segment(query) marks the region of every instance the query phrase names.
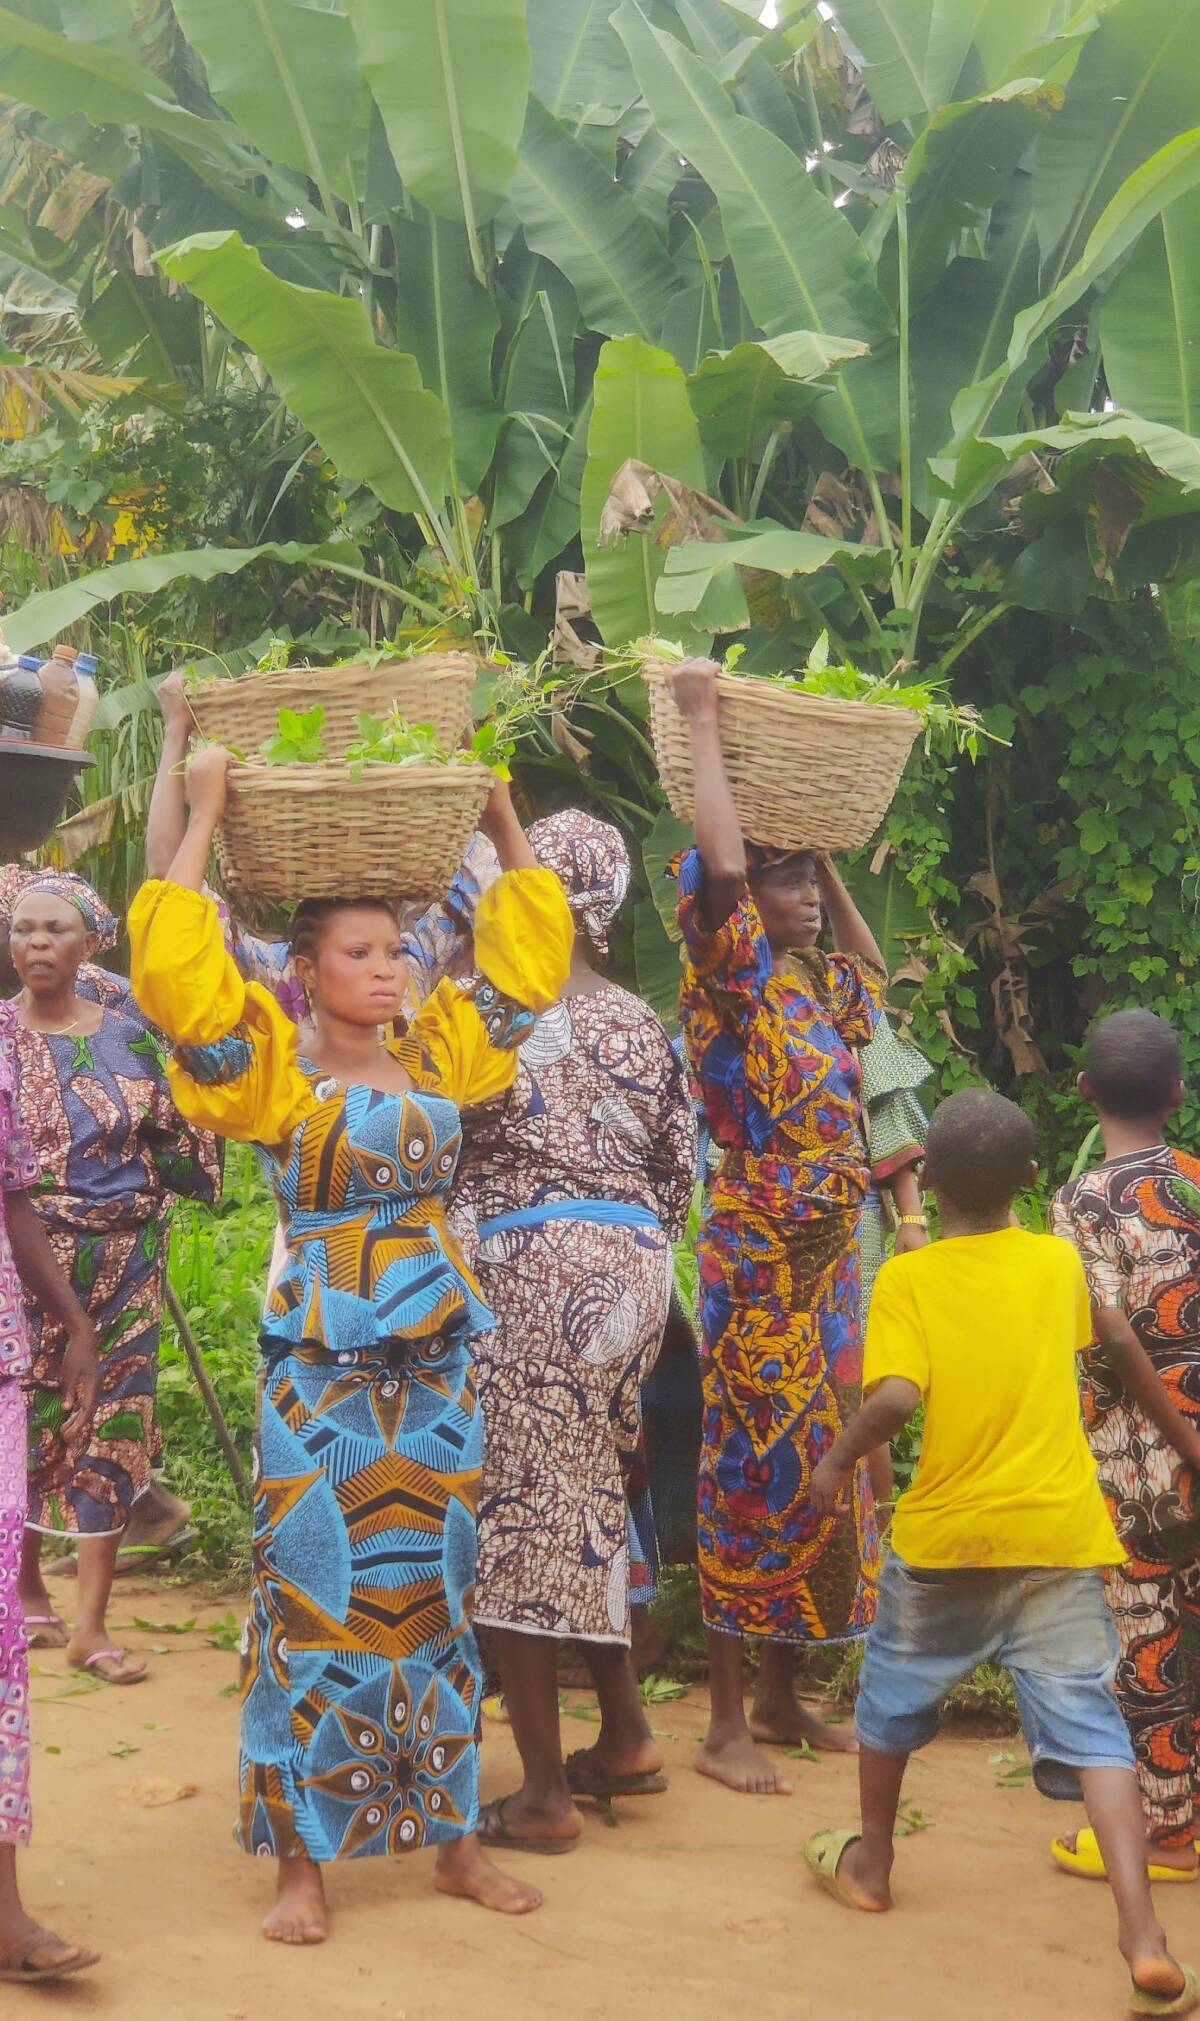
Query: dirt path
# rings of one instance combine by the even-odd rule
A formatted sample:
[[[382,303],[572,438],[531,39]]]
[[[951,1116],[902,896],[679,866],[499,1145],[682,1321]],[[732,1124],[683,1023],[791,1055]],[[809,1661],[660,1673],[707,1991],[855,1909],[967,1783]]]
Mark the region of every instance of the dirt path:
[[[312,2014],[349,2021],[720,2021],[733,2010],[756,2021],[803,2021],[822,2012],[853,2021],[1053,2021],[1121,2015],[1125,2004],[1107,1891],[1058,1876],[1046,1858],[1048,1834],[1078,1814],[1040,1801],[1027,1783],[1004,1789],[992,1756],[1017,1744],[948,1738],[913,1767],[910,1798],[930,1824],[903,1843],[895,1916],[857,1920],[807,1883],[798,1854],[805,1833],[823,1823],[853,1822],[854,1770],[848,1761],[796,1762],[792,1799],[738,1798],[692,1773],[688,1762],[705,1713],[702,1692],[652,1708],[673,1779],[666,1797],[621,1804],[615,1830],[591,1812],[581,1849],[561,1861],[508,1856],[546,1890],[541,1914],[513,1923],[435,1895],[427,1856],[355,1863],[332,1875],[333,1938],[323,1949],[292,1953],[267,1946],[256,1933],[272,1878],[238,1854],[230,1839],[237,1657],[206,1640],[230,1604],[142,1584],[119,1594],[113,1618],[132,1648],[159,1650],[147,1685],[59,1696],[71,1683],[57,1654],[34,1653],[35,1843],[23,1866],[29,1906],[105,1953],[95,1974],[50,1993],[6,1994],[2,2014],[74,2016],[80,2021],[288,2021]],[[488,1724],[483,1789],[491,1796],[511,1786],[514,1757],[508,1728]],[[1160,1906],[1183,1951],[1200,1952],[1191,1897],[1168,1891]],[[568,1745],[586,1744],[593,1727],[575,1716],[564,1723]],[[57,1596],[68,1615],[73,1591],[65,1581]],[[577,1715],[592,1701],[570,1694]]]

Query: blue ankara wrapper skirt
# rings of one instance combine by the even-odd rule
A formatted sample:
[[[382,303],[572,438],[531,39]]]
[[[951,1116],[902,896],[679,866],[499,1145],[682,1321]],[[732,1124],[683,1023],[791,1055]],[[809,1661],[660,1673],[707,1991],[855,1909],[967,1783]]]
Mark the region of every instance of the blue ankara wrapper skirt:
[[[478,1726],[482,1668],[469,1620],[475,1574],[476,1514],[483,1444],[466,1331],[380,1351],[340,1352],[305,1345],[271,1359],[262,1377],[250,1608],[243,1648],[239,1843],[248,1853],[325,1861],[442,1845],[475,1828],[478,1808]]]

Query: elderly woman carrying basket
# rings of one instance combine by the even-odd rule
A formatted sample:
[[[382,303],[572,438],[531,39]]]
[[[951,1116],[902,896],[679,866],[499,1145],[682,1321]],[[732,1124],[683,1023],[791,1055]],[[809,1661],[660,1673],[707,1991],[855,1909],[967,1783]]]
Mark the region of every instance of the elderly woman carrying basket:
[[[420,1010],[404,1039],[383,1045],[378,1034],[400,1011],[406,968],[395,913],[383,899],[325,898],[300,906],[292,948],[313,1016],[301,1049],[297,1027],[261,985],[245,983],[227,952],[215,904],[200,889],[226,790],[228,754],[212,746],[191,763],[191,822],[166,879],[144,885],[130,913],[134,987],[146,1011],[175,1043],[172,1090],[189,1118],[256,1145],[285,1217],[286,1265],[270,1296],[260,1335],[264,1357],[252,1574],[242,1696],[240,1845],[278,1862],[278,1895],[264,1932],[284,1943],[320,1942],[327,1932],[321,1865],[334,1860],[437,1848],[436,1885],[508,1914],[536,1908],[540,1895],[494,1869],[477,1839],[480,1667],[470,1620],[482,1431],[473,1382],[472,1339],[493,1323],[443,1207],[459,1158],[462,1105],[498,1098],[513,1083],[516,1045],[565,983],[574,931],[559,881],[536,866],[504,788],[496,787],[484,819],[505,870],[481,900],[474,928],[480,980],[463,989],[446,980]]]
[[[860,1382],[859,1223],[870,1179],[855,1051],[870,1042],[879,1016],[883,964],[878,946],[826,856],[762,850],[744,840],[725,770],[718,729],[715,666],[692,660],[671,677],[676,704],[689,721],[695,776],[697,845],[679,865],[679,915],[688,954],[680,1012],[694,1084],[722,1155],[700,1233],[703,1417],[697,1533],[702,1602],[709,1643],[712,1720],[696,1766],[739,1791],[786,1792],[789,1785],[754,1738],[835,1748],[853,1745],[798,1706],[794,1693],[794,1649],[865,1634],[873,1612],[879,1541],[867,1467],[856,1477],[851,1523],[819,1518],[808,1500],[812,1469],[858,1403]],[[762,1653],[751,1729],[742,1702],[742,1637],[757,1637]],[[817,944],[827,917],[838,952],[825,955]]]

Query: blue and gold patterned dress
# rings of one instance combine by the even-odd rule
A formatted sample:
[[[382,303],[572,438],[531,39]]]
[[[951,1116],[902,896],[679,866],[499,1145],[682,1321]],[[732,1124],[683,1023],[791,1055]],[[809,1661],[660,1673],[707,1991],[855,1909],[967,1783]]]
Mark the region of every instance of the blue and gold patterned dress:
[[[510,1038],[559,995],[568,970],[573,929],[561,888],[551,872],[529,869],[502,876],[480,903],[475,946],[485,982],[473,991],[443,982],[393,1049],[415,1083],[405,1095],[338,1083],[299,1055],[295,1025],[262,986],[244,983],[225,951],[215,905],[197,892],[158,882],[143,887],[129,915],[135,991],[147,1013],[175,1044],[171,1086],[182,1113],[222,1134],[254,1141],[277,1194],[287,1240],[287,1264],[269,1299],[260,1337],[264,1354],[253,1545],[253,1583],[244,1649],[239,1841],[247,1852],[324,1861],[439,1845],[475,1829],[480,1665],[470,1623],[482,1441],[471,1363],[471,1337],[493,1323],[442,1209],[461,1148],[459,1106],[503,1094],[516,1071]]]

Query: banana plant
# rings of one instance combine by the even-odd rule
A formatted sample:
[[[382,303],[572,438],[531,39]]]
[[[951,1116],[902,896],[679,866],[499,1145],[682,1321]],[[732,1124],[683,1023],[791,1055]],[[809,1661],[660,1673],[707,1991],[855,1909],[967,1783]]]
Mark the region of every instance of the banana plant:
[[[849,52],[874,107],[876,150],[857,168],[820,123],[809,128],[821,152],[805,163],[740,111],[683,38],[626,0],[615,18],[657,124],[712,188],[739,291],[766,340],[798,324],[865,345],[802,424],[806,470],[777,463],[766,490],[784,509],[763,515],[758,484],[743,525],[675,544],[660,562],[655,602],[666,628],[707,612],[733,623],[739,586],[764,570],[784,583],[799,638],[819,619],[853,652],[905,663],[931,657],[922,630],[932,594],[945,596],[948,561],[979,531],[995,531],[998,488],[1034,479],[1021,526],[1030,536],[990,595],[964,599],[935,656],[942,672],[1012,606],[1069,607],[1195,567],[1195,235],[1200,169],[1198,7],[1167,0],[1124,0],[1083,24],[1062,24],[1057,8],[945,10],[936,34],[921,0],[880,8],[861,0],[833,6],[834,26],[804,52],[814,107]],[[833,470],[837,516],[875,555],[874,579],[850,579],[828,536],[830,487],[812,482],[813,465]],[[779,440],[763,426],[758,443],[778,460]]]
[[[55,0],[0,6],[0,252],[96,345],[104,373],[131,371],[198,401],[224,370],[262,381],[357,497],[355,533],[372,515],[468,609],[474,629],[532,651],[550,629],[555,571],[583,566],[599,635],[614,646],[657,626],[698,640],[744,631],[751,658],[795,653],[820,630],[855,657],[949,667],[1012,608],[1079,610],[1138,583],[1181,581],[1194,567],[1200,133],[1200,0],[1128,0],[1076,13],[1061,0],[993,0],[931,12],[927,0],[795,0],[773,28],[730,0],[452,0],[399,9],[384,1],[180,0],[169,18],[114,2],[93,20]],[[694,538],[655,503],[640,531],[599,544],[612,484],[630,458],[712,500],[715,518]],[[106,591],[81,579],[54,610],[68,624]],[[980,575],[971,557],[1001,532],[1005,557]]]

